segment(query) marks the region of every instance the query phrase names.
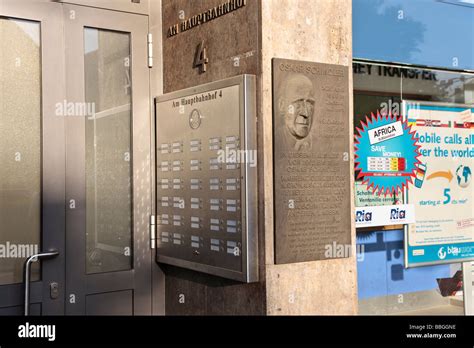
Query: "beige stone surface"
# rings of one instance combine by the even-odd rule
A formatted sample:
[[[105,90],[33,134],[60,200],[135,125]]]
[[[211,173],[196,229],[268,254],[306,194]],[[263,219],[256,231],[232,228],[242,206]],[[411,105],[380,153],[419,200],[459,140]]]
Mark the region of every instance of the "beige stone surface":
[[[267,314],[272,315],[300,315],[305,314],[334,315],[355,314],[357,310],[357,292],[355,275],[356,275],[355,263],[353,259],[332,260],[281,265],[268,265],[266,270]]]
[[[261,62],[262,72],[260,81],[262,94],[259,113],[262,123],[260,138],[262,142],[265,179],[264,196],[266,287],[267,313],[271,315],[327,314],[357,314],[357,290],[356,261],[355,257],[333,260],[278,265],[274,265],[274,250],[272,152],[272,81],[271,58],[282,58],[351,66],[352,58],[352,7],[351,0],[262,0],[262,28],[261,36],[262,58]],[[352,129],[353,119],[351,94],[348,118]],[[353,225],[351,231],[353,245],[355,245],[355,230]],[[349,90],[353,89],[351,76]],[[352,132],[348,136],[352,142],[353,136]],[[353,209],[346,213],[353,215]],[[353,152],[350,160],[353,164]],[[351,197],[353,185],[351,180]]]
[[[242,305],[249,294],[253,294],[254,302],[266,302],[266,312],[271,315],[326,314],[355,314],[357,310],[357,291],[356,262],[355,258],[276,265],[274,263],[273,189],[272,112],[272,81],[271,58],[281,58],[310,61],[351,66],[352,45],[351,0],[249,0],[258,1],[262,11],[255,11],[260,17],[261,30],[252,31],[258,40],[253,49],[261,52],[258,56],[258,69],[245,70],[249,74],[258,70],[258,149],[259,163],[264,167],[259,169],[259,202],[263,207],[259,216],[260,221],[259,242],[264,249],[260,247],[261,255],[261,283],[266,291],[259,292],[247,285],[239,285],[240,291],[226,291],[227,286],[212,287],[213,295],[219,294],[222,299],[217,302],[224,303],[236,296],[241,298],[242,313],[254,313],[253,304]],[[163,74],[160,30],[162,17],[152,0],[150,26],[155,38],[155,65],[151,73],[151,88],[153,96],[161,94],[162,90],[175,89],[162,85]],[[219,24],[228,24],[237,13],[214,21],[206,25],[182,34],[172,40],[197,40],[210,35],[209,42],[213,43],[211,34],[219,32],[223,35],[230,35]],[[186,310],[187,314],[205,314],[203,307],[198,304]],[[200,285],[194,282],[189,282],[189,291],[195,295],[199,293]],[[188,66],[180,60],[173,60],[173,70],[182,65],[186,70]],[[348,118],[352,129],[352,96],[351,94]],[[218,2],[213,0],[198,4],[206,8]],[[183,282],[174,282],[168,279],[171,289],[175,286],[182,286]],[[230,54],[219,50],[210,50],[210,54]],[[166,5],[180,8],[181,0]],[[352,243],[355,244],[355,229],[351,227]],[[222,70],[218,75],[222,78],[228,76],[228,72]],[[213,309],[212,313],[232,313],[228,311]],[[349,74],[350,83],[349,90],[352,90],[352,74]],[[210,65],[208,73],[213,73],[214,68]],[[192,13],[198,12],[199,8],[193,7]],[[197,80],[192,80],[193,84],[200,84]],[[157,282],[163,287],[163,279]],[[170,18],[169,21],[175,22],[177,18]],[[246,36],[237,36],[242,41]],[[353,215],[353,209],[347,213]],[[242,54],[249,49],[242,49]],[[351,140],[354,135],[348,134]]]

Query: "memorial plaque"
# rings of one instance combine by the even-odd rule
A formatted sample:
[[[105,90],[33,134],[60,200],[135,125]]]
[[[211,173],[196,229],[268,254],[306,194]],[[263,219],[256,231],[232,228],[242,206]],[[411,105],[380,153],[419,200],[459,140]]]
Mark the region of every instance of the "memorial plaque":
[[[331,258],[348,257],[347,253],[340,252],[343,247],[351,246],[350,163],[350,153],[348,67],[344,66],[279,59],[273,59],[273,111],[275,242],[275,258],[277,264],[321,260]]]
[[[156,169],[157,261],[245,282],[258,281],[257,232],[256,99],[255,76],[243,75],[175,92],[156,98]]]

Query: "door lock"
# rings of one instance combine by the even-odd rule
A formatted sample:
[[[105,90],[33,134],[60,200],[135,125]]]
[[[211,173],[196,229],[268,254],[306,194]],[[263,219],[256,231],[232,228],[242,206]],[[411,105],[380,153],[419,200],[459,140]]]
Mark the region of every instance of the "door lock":
[[[50,298],[53,299],[57,299],[59,296],[59,284],[57,282],[53,282],[49,284],[50,290]]]

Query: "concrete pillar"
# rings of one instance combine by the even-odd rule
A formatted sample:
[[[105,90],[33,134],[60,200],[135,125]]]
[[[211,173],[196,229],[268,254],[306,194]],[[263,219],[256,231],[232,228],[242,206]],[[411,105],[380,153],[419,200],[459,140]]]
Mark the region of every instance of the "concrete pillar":
[[[242,284],[192,271],[169,266],[162,266],[165,276],[165,300],[166,314],[268,314],[272,315],[299,314],[355,314],[357,310],[357,284],[355,256],[348,258],[276,265],[274,254],[272,111],[272,57],[344,65],[351,71],[352,55],[352,0],[248,0],[243,8],[172,36],[168,35],[169,28],[187,18],[222,4],[225,0],[206,0],[200,1],[170,0],[162,2],[163,35],[163,89],[164,93],[242,74],[253,74],[257,76],[257,85],[259,180],[259,283]],[[207,73],[201,74],[192,65],[197,44],[206,42],[209,63]],[[351,134],[344,135],[352,140],[352,93],[350,93],[349,114]],[[351,228],[352,243],[355,247],[355,230],[353,224]],[[182,304],[178,302],[180,295],[186,296],[186,303]],[[351,198],[353,194],[353,172],[351,172]],[[347,87],[352,91],[352,73]],[[353,209],[346,214],[351,214],[353,222]]]
[[[263,162],[265,177],[264,193],[265,245],[266,314],[275,315],[322,314],[357,314],[357,281],[355,256],[348,258],[278,265],[274,265],[274,239],[272,157],[272,57],[352,66],[352,0],[265,0],[260,3],[262,7],[261,34],[262,38],[260,87],[262,92],[260,103],[260,116],[263,121],[263,129],[260,129],[263,142]],[[352,131],[353,118],[352,94],[350,93],[349,119]],[[352,225],[351,232],[353,245],[355,246],[355,229]],[[353,175],[351,175],[351,198],[353,194]],[[352,77],[349,73],[350,79],[349,91],[352,91]],[[347,137],[353,138],[352,132]],[[353,214],[354,209],[346,214]]]

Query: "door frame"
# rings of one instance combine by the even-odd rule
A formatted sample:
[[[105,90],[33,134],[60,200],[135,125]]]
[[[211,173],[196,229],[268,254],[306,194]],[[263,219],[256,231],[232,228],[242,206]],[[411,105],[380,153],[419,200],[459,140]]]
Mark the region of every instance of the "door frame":
[[[5,17],[40,22],[41,82],[41,186],[41,199],[42,209],[40,247],[40,251],[58,250],[60,254],[55,258],[42,262],[41,275],[41,281],[31,282],[31,291],[30,304],[41,303],[41,315],[58,315],[64,313],[65,257],[64,252],[65,246],[65,145],[64,118],[55,115],[56,103],[65,99],[64,63],[63,54],[64,50],[62,14],[62,8],[61,4],[35,0],[20,1],[10,0],[3,0],[0,9],[0,16]],[[23,306],[24,296],[24,284],[0,285],[0,307]],[[49,297],[51,282],[57,282],[59,286],[59,296],[53,300]]]
[[[66,126],[66,157],[71,160],[66,161],[66,202],[75,199],[75,209],[66,209],[66,265],[67,269],[66,286],[66,314],[79,315],[86,314],[86,295],[133,290],[133,315],[148,315],[152,314],[152,255],[149,236],[149,217],[151,213],[152,194],[151,189],[151,136],[149,84],[149,71],[147,57],[148,16],[67,4],[63,4],[65,36],[67,100],[75,102],[85,102],[84,53],[84,27],[88,27],[130,33],[132,97],[132,171],[133,179],[132,190],[133,194],[132,225],[133,266],[131,270],[92,274],[86,274],[86,258],[85,155],[85,119],[81,117],[69,117]],[[149,188],[139,193],[137,188],[144,185]],[[75,302],[71,304],[70,295],[74,295]]]

